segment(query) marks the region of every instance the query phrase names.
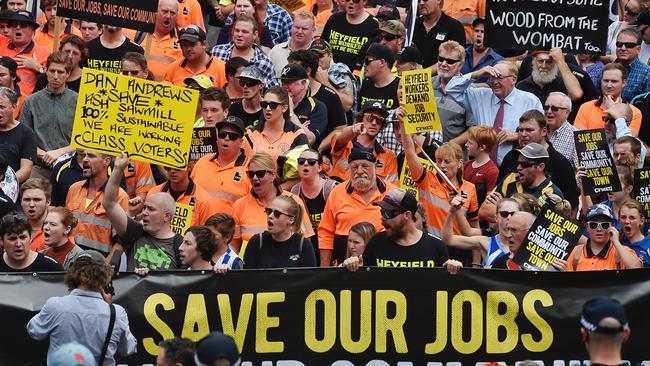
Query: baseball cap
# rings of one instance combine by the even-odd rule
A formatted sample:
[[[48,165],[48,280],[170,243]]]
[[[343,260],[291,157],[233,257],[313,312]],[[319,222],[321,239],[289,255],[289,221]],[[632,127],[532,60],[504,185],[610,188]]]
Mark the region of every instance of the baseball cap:
[[[214,85],[213,81],[207,76],[203,75],[194,75],[196,76],[185,78],[184,81],[185,85],[189,87],[192,83],[198,84],[199,87],[204,90],[208,88],[213,87]]]
[[[197,26],[192,24],[187,26],[183,28],[179,31],[179,41],[185,40],[194,43],[207,40],[206,33],[201,28]]]
[[[598,204],[591,206],[587,214],[586,219],[589,220],[593,218],[598,216],[602,216],[608,218],[608,219],[613,221],[614,219],[614,214],[611,208],[608,206],[604,204]]]
[[[376,162],[376,158],[372,153],[370,149],[365,148],[357,146],[353,146],[350,153],[348,157],[348,161],[349,163],[356,160],[365,160],[374,163]]]
[[[418,48],[414,45],[410,45],[410,46],[403,48],[395,57],[396,60],[400,62],[414,62],[421,65],[423,57],[421,53]]]
[[[103,265],[105,264],[105,257],[97,251],[93,250],[83,250],[77,257],[76,261],[78,261],[82,259],[83,258],[88,258],[92,264]]]
[[[521,155],[529,159],[536,159],[549,158],[549,155],[545,147],[540,144],[536,143],[530,143],[522,148],[517,150]]]
[[[15,12],[11,12],[6,19],[12,21],[23,23],[26,23],[30,25],[34,28],[38,28],[40,27],[39,23],[36,22],[35,18],[32,14],[32,13],[26,10],[20,10]]]
[[[197,343],[195,358],[195,363],[199,366],[212,366],[215,360],[223,358],[229,360],[231,365],[238,366],[241,361],[237,347],[233,338],[217,331],[211,333]]]
[[[380,7],[377,13],[376,18],[382,20],[399,20],[400,18],[400,14],[398,10],[395,6],[385,4]]]
[[[265,80],[264,76],[257,66],[253,66],[255,65],[252,65],[245,67],[237,78],[239,79],[244,78],[254,80],[263,83]]]
[[[320,38],[313,40],[313,41],[309,49],[310,51],[314,51],[320,54],[330,53],[331,52],[331,48],[328,42],[321,38]]]
[[[405,28],[403,24],[398,20],[387,20],[382,27],[378,28],[378,31],[388,33],[397,36],[404,36],[405,32]]]
[[[227,116],[223,121],[216,123],[215,127],[218,129],[222,127],[223,126],[231,126],[235,127],[239,130],[242,135],[245,133],[245,125],[243,121],[239,118],[235,116]]]
[[[621,332],[629,328],[629,326],[623,306],[618,300],[608,297],[597,297],[586,302],[583,306],[580,322],[583,327],[592,332],[615,334],[616,333]],[[601,326],[600,323],[604,318],[615,318],[620,324],[620,326],[616,327]]]
[[[363,104],[363,105],[360,111],[362,113],[364,113],[369,110],[373,110],[378,112],[385,118],[387,117],[389,113],[386,106],[381,102],[379,101],[368,101]]]
[[[366,53],[366,57],[370,56],[375,58],[384,60],[390,64],[394,63],[395,57],[392,51],[388,46],[377,43],[373,43],[368,49]]]
[[[641,25],[650,25],[650,11],[648,11],[640,13],[636,20],[630,23],[630,25],[634,26]]]
[[[97,366],[93,355],[87,347],[76,342],[72,342],[63,345],[53,352],[48,354],[47,361],[47,365],[52,366]]]
[[[400,188],[395,188],[385,195],[383,199],[378,202],[372,204],[378,206],[386,210],[393,211],[409,211],[413,213],[417,212],[417,201],[414,196],[410,193]]]
[[[307,73],[305,69],[302,65],[298,64],[287,64],[282,70],[279,79],[284,80],[300,80],[308,78]]]

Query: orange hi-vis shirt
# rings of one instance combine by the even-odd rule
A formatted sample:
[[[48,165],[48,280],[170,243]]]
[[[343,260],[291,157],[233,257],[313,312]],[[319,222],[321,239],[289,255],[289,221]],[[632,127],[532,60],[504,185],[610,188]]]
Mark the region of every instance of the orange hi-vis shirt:
[[[266,230],[268,226],[267,223],[268,218],[263,204],[252,192],[234,202],[233,215],[236,225],[235,231],[233,237],[234,240],[242,240],[242,242],[247,242],[253,236]],[[303,218],[301,227],[305,237],[309,238],[315,235],[308,213],[305,208],[303,201],[297,196],[287,191],[278,189],[278,195],[287,196],[293,198],[300,206],[303,213]],[[243,243],[240,252],[243,253],[245,249],[245,243]]]
[[[602,119],[604,112],[607,108],[604,103],[597,105],[598,100],[594,100],[583,103],[580,107],[576,115],[573,126],[579,129],[595,129],[604,128],[605,123]],[[629,106],[632,110],[632,120],[629,126],[635,135],[638,136],[642,119],[641,111],[630,103]]]
[[[42,228],[39,228],[31,234],[31,241],[30,250],[35,251],[40,251],[44,249],[48,249],[49,248],[44,242],[44,234],[42,230]]]
[[[260,123],[248,131],[246,138],[251,146],[250,149],[244,149],[248,152],[249,150],[251,155],[260,152],[266,152],[275,160],[284,153],[298,146],[309,144],[308,138],[302,129],[290,121],[285,121],[283,131],[280,135],[273,139],[264,131],[264,123]]]
[[[178,41],[177,31],[174,29],[172,32],[159,39],[156,37],[155,32],[152,36],[152,44],[150,54],[148,61],[148,69],[153,75],[155,81],[162,81],[171,64],[178,60],[183,58],[183,54]],[[181,86],[185,86],[184,82]]]
[[[387,193],[396,188],[393,184],[377,179],[377,187],[372,198],[367,202],[358,194],[354,190],[351,181],[347,181],[337,185],[332,190],[326,203],[318,228],[318,239],[319,249],[324,250],[334,250],[332,258],[341,261],[345,259],[347,244],[347,236],[351,227],[358,223],[365,221],[370,223],[376,228],[378,232],[384,230],[381,220],[380,208],[372,204],[383,199]]]
[[[424,206],[427,214],[427,221],[434,235],[441,237],[442,229],[449,211],[450,190],[442,183],[442,178],[435,172],[428,170],[424,170],[421,177],[415,180],[418,189],[420,201]],[[469,222],[473,222],[478,221],[478,212],[479,208],[477,195],[475,185],[468,181],[462,180],[460,187],[456,187],[459,192],[464,191],[467,195],[467,199],[463,205],[462,209],[465,216]],[[455,235],[462,235],[455,221],[453,223],[453,230]]]
[[[102,202],[104,197],[104,186],[100,189],[87,207],[86,204],[86,199],[88,192],[88,180],[82,180],[71,185],[67,195],[65,207],[72,211],[74,215],[78,220],[78,224],[73,232],[75,243],[84,249],[91,249],[99,251],[105,255],[109,253],[111,249],[113,233],[112,226]],[[118,204],[123,208],[125,212],[128,212],[128,196],[126,192],[120,188],[118,195]]]
[[[479,17],[485,18],[486,12],[486,0],[449,0],[444,2],[443,9],[442,9],[445,14],[457,20],[463,24],[467,40],[471,42],[473,33],[472,26],[472,22]]]
[[[222,87],[227,83],[225,72],[225,62],[213,56],[210,56],[209,60],[199,72],[194,72],[188,67],[188,62],[186,58],[179,59],[170,64],[163,78],[163,80],[178,86],[185,87],[184,79],[198,75],[205,75],[211,79],[216,87]]]
[[[181,29],[188,25],[196,25],[205,30],[205,26],[201,6],[197,0],[179,0],[179,5],[176,23],[178,28]]]
[[[252,186],[250,181],[246,175],[248,158],[242,149],[236,161],[222,167],[217,160],[218,153],[207,155],[199,159],[192,170],[191,177],[195,183],[205,189],[216,202],[219,212],[224,212],[232,216],[235,201],[249,194]]]
[[[37,60],[41,67],[45,68],[47,59],[51,52],[51,50],[37,44],[32,41],[31,43],[21,50],[18,50],[13,43],[9,43],[1,48],[0,49],[0,55],[10,57],[16,60],[16,56],[24,56],[33,58]],[[18,84],[20,87],[21,92],[25,97],[31,95],[36,84],[38,73],[39,72],[19,67],[17,73],[21,80]]]
[[[619,253],[617,253],[616,248],[610,241],[605,246],[599,253],[594,253],[591,249],[588,241],[586,245],[576,245],[566,260],[567,262],[568,271],[582,271],[605,270],[610,270],[625,269],[625,265],[622,260]],[[624,245],[623,249],[637,257],[636,251]],[[580,256],[577,260],[577,265],[573,265],[576,261],[576,256]]]
[[[126,191],[130,198],[134,198],[139,193],[146,193],[156,186],[150,164],[141,161],[131,160],[124,169],[124,178],[126,185]]]
[[[372,149],[373,154],[376,158],[376,172],[377,176],[390,183],[398,185],[399,179],[397,168],[397,159],[394,152],[382,146],[376,140]],[[337,177],[342,180],[346,180],[350,179],[348,158],[354,145],[362,147],[354,138],[343,148],[339,150],[332,149],[332,166],[328,172],[329,176]],[[338,133],[333,135],[330,145],[334,146],[340,135]]]
[[[41,28],[35,31],[34,42],[39,45],[49,50],[53,50],[54,36],[54,29],[50,35],[49,30],[49,23],[44,23]],[[72,34],[82,37],[80,30],[72,25],[73,24],[67,22],[65,27],[62,31],[59,36],[59,47],[60,43],[67,35]]]
[[[208,218],[219,211],[215,201],[210,197],[209,193],[199,186],[197,185],[191,179],[185,191],[176,201],[178,203],[189,205],[194,207],[191,223],[191,225],[201,225],[205,223]],[[150,190],[147,196],[160,192],[170,192],[170,185],[169,181],[154,187]]]

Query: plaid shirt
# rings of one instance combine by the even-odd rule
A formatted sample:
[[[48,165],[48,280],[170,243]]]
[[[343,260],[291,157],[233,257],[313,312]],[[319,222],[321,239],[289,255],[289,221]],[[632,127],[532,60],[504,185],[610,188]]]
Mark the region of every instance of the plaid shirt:
[[[268,57],[257,44],[253,44],[252,46],[254,50],[254,56],[248,61],[260,69],[261,72],[265,75],[266,81],[265,83],[267,88],[269,88],[278,84],[276,79],[272,61]],[[217,45],[212,49],[211,54],[216,57],[226,62],[230,60],[233,48],[235,47],[233,42],[227,44]]]
[[[270,32],[273,41],[273,45],[288,41],[293,22],[289,13],[278,5],[269,3],[267,6],[267,14],[264,23],[266,30]],[[233,12],[227,18],[225,22],[225,26],[231,25],[233,21]]]
[[[579,130],[567,121],[563,125],[554,132],[549,132],[548,137],[549,142],[553,147],[557,151],[566,158],[574,169],[578,167],[578,162],[574,136],[573,132]]]
[[[351,109],[351,113],[356,113],[357,109],[357,100],[358,88],[357,77],[352,73],[347,65],[340,63],[331,62],[327,72],[331,83],[338,88],[342,88],[346,86],[347,81],[345,76],[349,77],[352,82],[353,90],[353,104]]]
[[[624,102],[628,103],[637,95],[650,91],[650,66],[642,63],[640,61],[637,57],[627,69],[628,70],[627,83],[622,92],[622,98]]]
[[[384,147],[393,151],[396,156],[402,153],[403,149],[401,142],[395,137],[394,132],[394,128],[393,123],[387,123],[385,127],[381,130],[376,139],[377,142]],[[443,140],[442,131],[433,131],[419,134],[426,138],[430,137],[439,142]],[[386,119],[390,122],[396,120],[395,113],[396,109],[392,109]]]

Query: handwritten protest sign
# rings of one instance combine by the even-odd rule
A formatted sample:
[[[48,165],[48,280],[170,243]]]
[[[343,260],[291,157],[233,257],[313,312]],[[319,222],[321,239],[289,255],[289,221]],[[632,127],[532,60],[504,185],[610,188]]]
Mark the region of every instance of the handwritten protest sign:
[[[410,134],[431,131],[441,131],[442,128],[433,92],[431,81],[431,70],[427,68],[422,70],[403,71],[402,76],[402,91],[404,106],[408,114],[404,119],[406,133]]]
[[[545,271],[558,271],[555,267],[551,265],[556,259],[561,259],[566,261],[573,248],[577,242],[582,232],[581,227],[579,223],[554,211],[549,205],[545,205],[531,227],[513,259],[514,262],[520,265],[522,269],[526,270]]]
[[[288,12],[291,13],[305,6],[305,3],[301,0],[272,0],[271,2],[283,8]]]
[[[419,191],[417,185],[414,180],[414,176],[413,178],[408,164],[404,161],[400,174],[400,187],[405,190],[412,194],[418,201],[419,199]],[[434,168],[428,160],[423,158],[419,158],[426,170],[433,172],[435,172]]]
[[[153,163],[178,169],[183,169],[187,167],[192,134],[192,127],[198,99],[198,91],[178,87],[173,85],[154,82],[91,69],[84,68],[81,79],[81,85],[76,110],[71,142],[72,146],[118,156],[124,151],[133,159]]]
[[[184,235],[187,230],[191,227],[194,210],[194,204],[190,205],[176,202],[175,213],[171,221],[171,230],[178,234]]]
[[[202,157],[209,154],[216,152],[217,137],[216,134],[216,128],[212,127],[205,127],[201,128],[197,128],[193,129],[192,142],[190,153],[190,162],[196,162]]]
[[[485,45],[499,48],[539,50],[557,47],[569,52],[580,53],[605,54],[608,28],[609,0],[567,0],[547,1],[487,0],[486,5]]]
[[[644,213],[647,222],[650,218],[650,168],[643,168],[641,169],[636,169],[634,173],[634,179],[633,196],[643,207],[645,212]]]
[[[586,176],[582,180],[584,193],[588,195],[606,192],[616,192],[621,190],[621,186],[615,166],[607,143],[604,129],[586,130],[574,131],[574,137],[579,164],[586,169]]]
[[[57,0],[57,16],[70,18],[127,28],[153,33],[155,26],[155,17],[158,6],[158,0],[141,0],[137,1],[123,0]]]

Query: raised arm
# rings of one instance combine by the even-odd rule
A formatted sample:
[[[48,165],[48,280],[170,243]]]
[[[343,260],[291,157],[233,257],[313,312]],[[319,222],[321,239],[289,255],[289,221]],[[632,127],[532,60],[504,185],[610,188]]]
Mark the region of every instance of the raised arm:
[[[129,160],[127,154],[123,152],[121,157],[117,157],[114,162],[114,167],[111,175],[105,187],[103,204],[113,228],[114,228],[119,236],[123,236],[126,232],[128,219],[125,210],[118,204],[118,198],[121,180],[123,176],[124,169],[127,165]]]

